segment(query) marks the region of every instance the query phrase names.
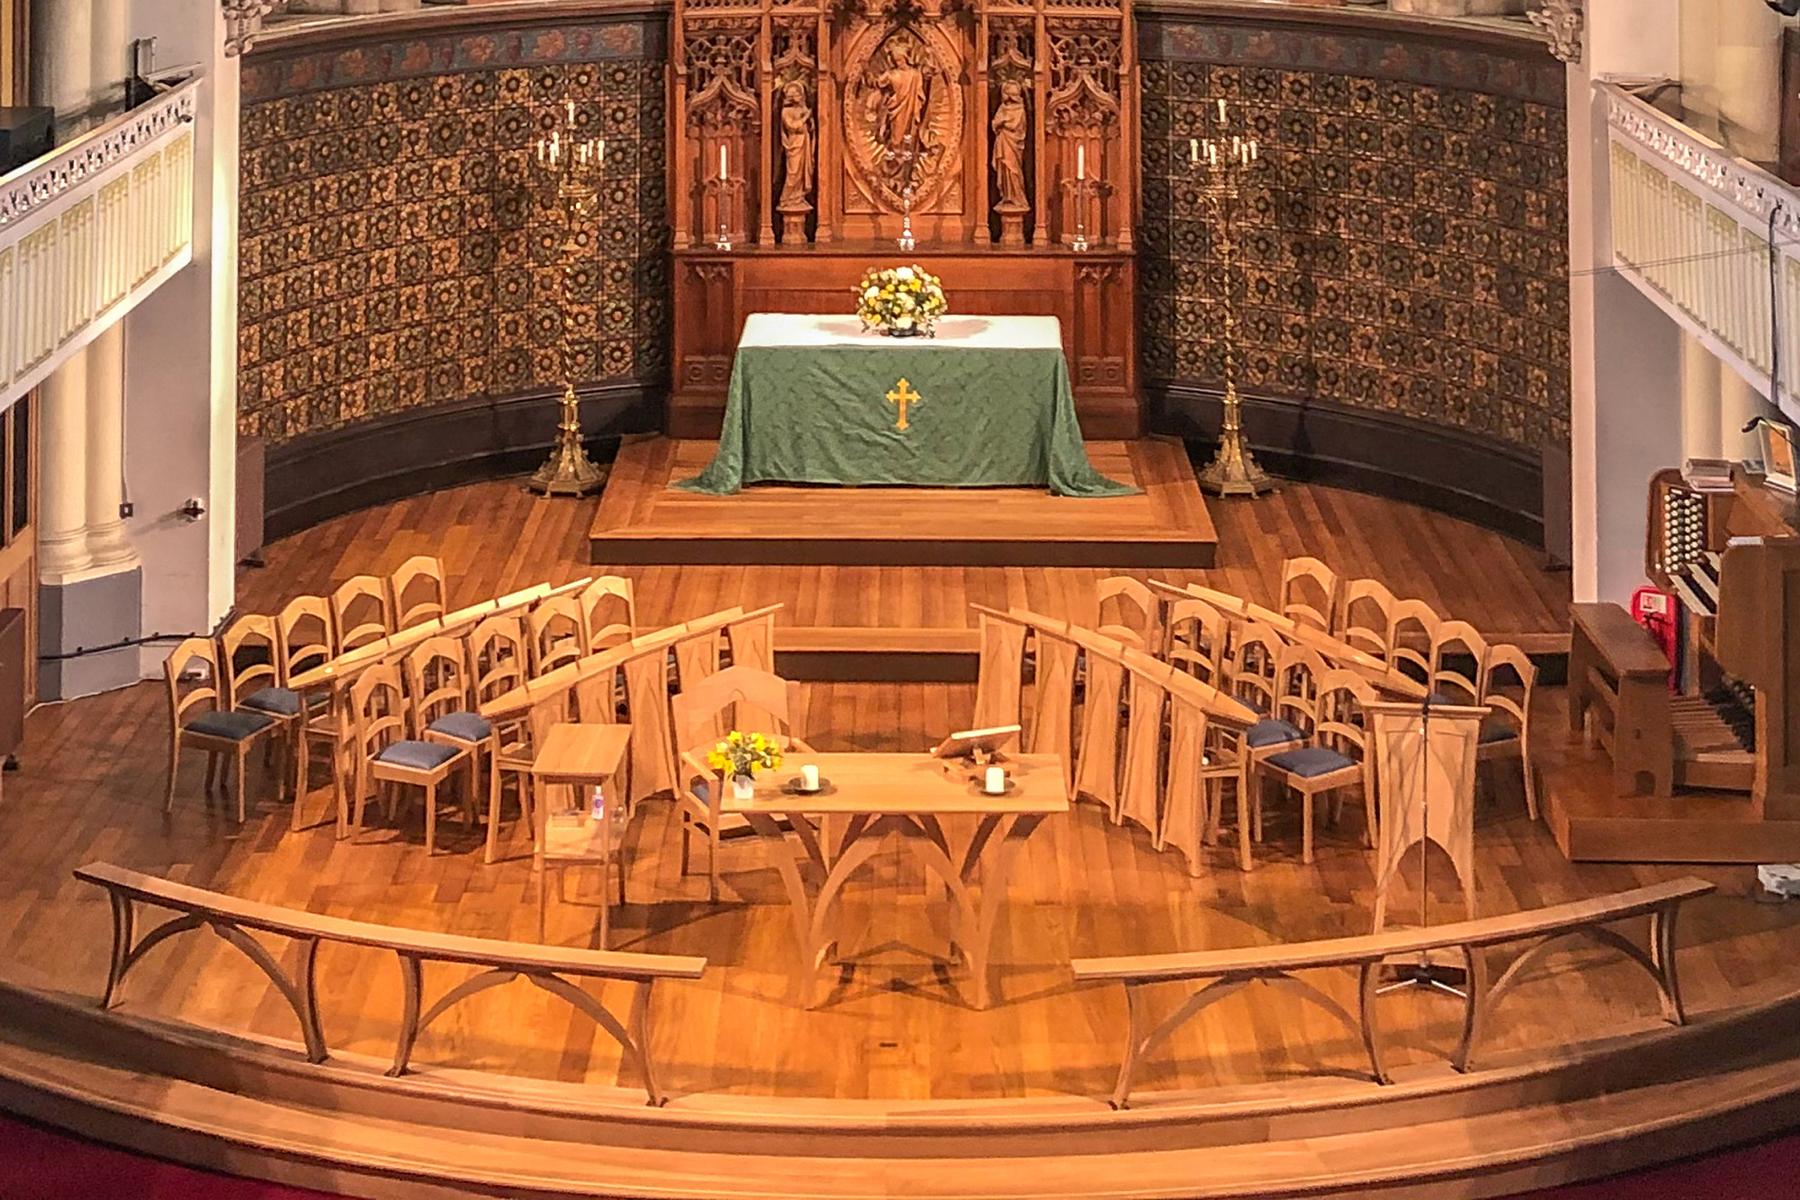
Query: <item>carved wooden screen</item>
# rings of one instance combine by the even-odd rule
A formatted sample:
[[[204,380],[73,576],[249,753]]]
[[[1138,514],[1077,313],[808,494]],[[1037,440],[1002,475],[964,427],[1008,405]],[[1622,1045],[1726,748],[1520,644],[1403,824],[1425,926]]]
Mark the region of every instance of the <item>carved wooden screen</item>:
[[[1079,227],[1091,244],[1130,250],[1136,199],[1136,73],[1129,1],[877,0],[835,3],[675,0],[670,155],[672,220],[677,248],[713,243],[723,234],[732,244],[783,245],[895,237],[907,212],[920,242],[1043,246],[1069,242]]]

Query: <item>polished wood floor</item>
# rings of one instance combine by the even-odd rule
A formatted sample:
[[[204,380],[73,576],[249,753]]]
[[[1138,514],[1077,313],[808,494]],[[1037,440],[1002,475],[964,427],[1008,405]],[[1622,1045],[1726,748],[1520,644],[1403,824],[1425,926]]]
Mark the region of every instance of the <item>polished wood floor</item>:
[[[1101,474],[1141,490],[1133,495],[1088,499],[1058,497],[1036,488],[829,487],[759,483],[727,497],[693,493],[670,486],[700,474],[715,456],[717,442],[654,437],[626,440],[619,451],[592,526],[590,554],[598,564],[675,564],[768,563],[802,564],[1206,567],[1215,561],[1217,534],[1181,443],[1167,438],[1088,442],[1089,459]]]
[[[788,995],[793,948],[779,880],[752,842],[725,849],[723,902],[708,904],[703,877],[681,877],[670,805],[649,801],[628,837],[629,903],[613,915],[614,947],[707,955],[715,967],[700,984],[671,986],[658,998],[654,1038],[672,1090],[749,1096],[913,1098],[1105,1095],[1119,1054],[1124,1002],[1116,989],[1076,990],[1065,963],[1081,955],[1242,945],[1367,931],[1372,867],[1354,826],[1321,832],[1318,862],[1301,865],[1296,812],[1276,805],[1257,871],[1242,875],[1221,850],[1200,878],[1088,806],[1042,829],[1018,869],[996,942],[1000,1002],[985,1012],[969,1007],[967,982],[932,937],[925,878],[897,849],[881,853],[849,893],[850,919],[870,921],[831,997],[807,1011]],[[416,810],[342,843],[325,827],[289,833],[287,807],[265,797],[242,828],[200,797],[200,761],[184,766],[175,813],[160,811],[166,712],[157,684],[35,711],[18,774],[7,776],[0,876],[0,973],[92,997],[104,977],[109,925],[104,900],[68,877],[80,862],[102,858],[266,901],[398,924],[529,940],[536,925],[528,861],[482,865],[477,833],[451,825],[445,852],[425,857]],[[1350,493],[1296,486],[1261,501],[1216,504],[1223,564],[1202,578],[1267,598],[1283,554],[1313,552],[1347,573],[1371,572],[1501,636],[1555,636],[1566,593],[1528,549],[1438,516]],[[535,501],[507,482],[451,490],[336,520],[269,548],[269,568],[242,577],[241,604],[255,610],[424,551],[444,557],[456,602],[583,570],[594,503]],[[957,626],[972,599],[1083,616],[1096,571],[1009,568],[633,567],[644,621],[666,623],[732,603],[786,602],[786,619],[808,624]],[[1255,991],[1209,1009],[1148,1066],[1144,1089],[1206,1088],[1358,1069],[1361,1051],[1336,1024],[1277,992]],[[1756,904],[1749,868],[1703,868],[1722,890],[1683,919],[1681,963],[1691,1006],[1699,1015],[1790,991],[1799,980],[1800,909]],[[574,1081],[619,1078],[613,1043],[556,1001],[516,984],[478,996],[426,1034],[416,1060]],[[1656,1026],[1656,1005],[1639,972],[1597,950],[1552,958],[1502,1008],[1484,1063]],[[1568,864],[1543,826],[1525,818],[1516,769],[1484,770],[1476,871],[1480,912],[1500,913],[1671,877],[1683,868]],[[237,951],[197,933],[157,949],[126,987],[128,1008],[289,1039],[291,1014]],[[809,684],[804,727],[820,749],[913,749],[967,720],[973,699],[967,684]],[[379,1056],[389,1048],[401,1005],[392,961],[348,947],[323,951],[322,1010],[334,1046]],[[1457,1006],[1419,993],[1384,999],[1396,1063],[1440,1062],[1454,1042]],[[576,874],[549,919],[552,941],[593,945],[599,880]],[[1321,971],[1315,981],[1348,1004],[1351,980]],[[1555,728],[1559,697],[1544,695],[1543,728]],[[323,816],[323,791],[309,798],[309,815]]]

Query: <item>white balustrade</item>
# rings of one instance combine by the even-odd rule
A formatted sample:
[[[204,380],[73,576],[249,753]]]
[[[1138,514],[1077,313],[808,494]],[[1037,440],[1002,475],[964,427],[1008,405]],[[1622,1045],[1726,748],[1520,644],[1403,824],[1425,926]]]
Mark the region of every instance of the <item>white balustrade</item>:
[[[1598,84],[1608,116],[1612,249],[1618,270],[1665,312],[1767,392],[1775,360],[1772,328],[1778,330],[1782,401],[1790,416],[1800,417],[1800,404],[1793,399],[1800,372],[1800,191],[1616,86]]]
[[[196,81],[191,80],[0,179],[0,408],[11,404],[187,264],[192,254]]]

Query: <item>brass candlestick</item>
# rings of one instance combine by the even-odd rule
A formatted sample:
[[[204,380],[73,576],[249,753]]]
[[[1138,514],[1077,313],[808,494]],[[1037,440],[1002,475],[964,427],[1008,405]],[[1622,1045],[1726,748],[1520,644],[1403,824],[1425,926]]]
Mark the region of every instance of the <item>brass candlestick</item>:
[[[599,179],[605,158],[605,139],[578,137],[574,100],[566,101],[564,125],[536,141],[534,160],[536,181],[562,213],[565,226],[563,292],[564,316],[571,310],[572,285],[581,250],[575,230],[578,222],[590,218],[597,208]],[[607,474],[590,460],[583,445],[579,398],[573,382],[574,368],[569,336],[565,329],[560,348],[563,382],[556,442],[549,458],[528,481],[530,489],[546,495],[582,496],[599,489]]]
[[[1213,461],[1197,475],[1200,487],[1220,496],[1256,496],[1275,488],[1275,481],[1258,466],[1241,430],[1241,401],[1236,388],[1237,350],[1234,285],[1236,248],[1230,221],[1240,194],[1240,177],[1260,164],[1260,147],[1254,139],[1221,137],[1189,140],[1190,165],[1204,173],[1203,195],[1210,201],[1223,271],[1223,339],[1225,362],[1225,385],[1219,442]],[[1224,100],[1218,103],[1218,122],[1222,127],[1227,116]]]

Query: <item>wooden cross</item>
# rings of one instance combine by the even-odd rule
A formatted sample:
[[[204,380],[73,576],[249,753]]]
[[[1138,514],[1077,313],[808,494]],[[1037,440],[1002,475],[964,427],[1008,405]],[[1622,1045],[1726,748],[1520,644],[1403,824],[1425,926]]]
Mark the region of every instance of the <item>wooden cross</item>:
[[[907,413],[908,405],[922,402],[922,397],[916,391],[912,391],[907,379],[901,378],[892,390],[886,393],[886,400],[897,405],[898,415],[895,429],[903,431],[909,428]]]

